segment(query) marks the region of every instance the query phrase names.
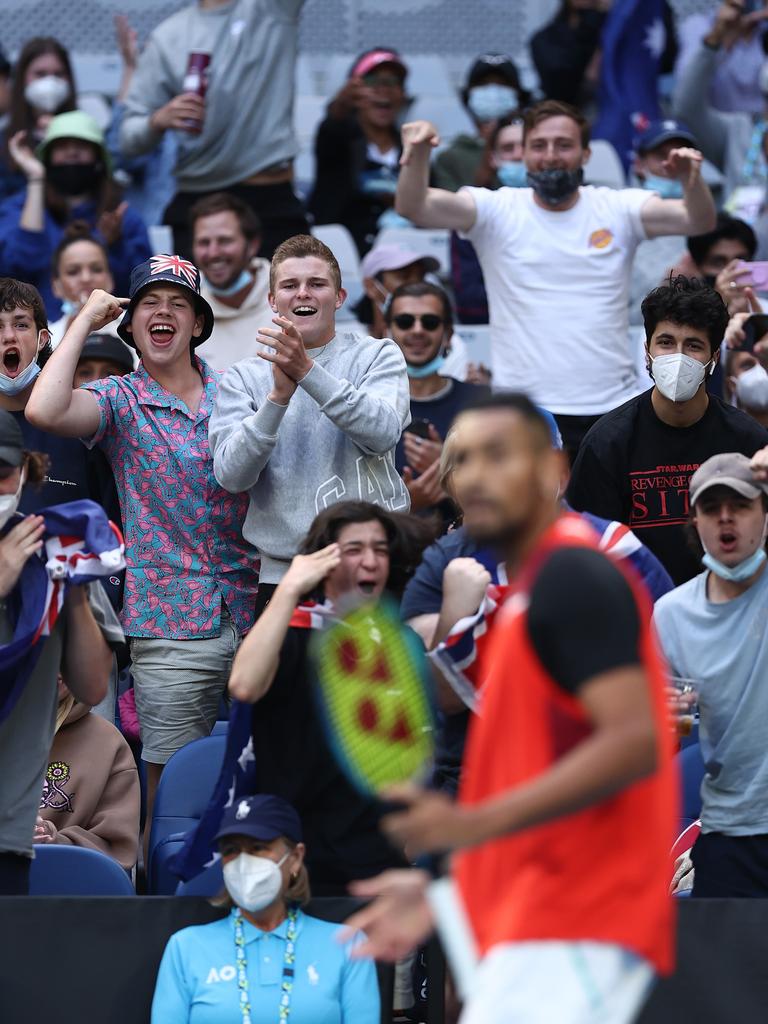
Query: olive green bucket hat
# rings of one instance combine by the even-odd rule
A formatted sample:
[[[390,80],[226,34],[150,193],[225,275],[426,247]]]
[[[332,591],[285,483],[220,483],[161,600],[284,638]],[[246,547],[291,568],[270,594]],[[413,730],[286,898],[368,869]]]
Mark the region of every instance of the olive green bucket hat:
[[[75,110],[57,115],[51,119],[43,139],[36,150],[36,156],[45,163],[50,145],[54,142],[63,139],[77,139],[94,144],[100,151],[102,161],[108,173],[111,173],[111,160],[110,155],[105,145],[104,134],[93,117],[83,111]]]

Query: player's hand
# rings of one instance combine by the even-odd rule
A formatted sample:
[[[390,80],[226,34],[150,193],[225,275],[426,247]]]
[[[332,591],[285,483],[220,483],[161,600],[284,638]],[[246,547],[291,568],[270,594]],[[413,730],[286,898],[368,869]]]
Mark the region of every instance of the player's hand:
[[[11,529],[0,541],[0,598],[5,598],[15,586],[28,559],[40,551],[43,546],[44,517],[32,515],[25,518]]]
[[[409,466],[405,466],[403,470],[403,480],[409,492],[411,503],[411,512],[421,511],[432,507],[448,497],[440,484],[439,467],[439,461],[435,461],[424,473],[417,476]]]
[[[116,297],[101,289],[95,289],[90,295],[78,315],[78,320],[81,316],[89,321],[90,333],[96,333],[122,315],[129,304],[130,299],[122,297]]]
[[[176,96],[163,106],[157,109],[150,118],[152,128],[156,131],[176,130],[191,133],[196,133],[205,115],[205,104],[203,99],[195,93],[185,92]]]
[[[308,356],[301,333],[294,323],[285,317],[277,316],[272,319],[277,329],[269,328],[260,328],[256,337],[261,343],[269,347],[269,351],[258,351],[259,357],[277,366],[296,382],[300,382],[309,372],[314,364],[312,359]]]
[[[691,147],[680,147],[672,149],[662,164],[664,175],[682,182],[684,187],[691,187],[700,176],[703,157],[701,152]]]
[[[305,555],[298,555],[294,557],[288,570],[280,584],[284,590],[290,590],[297,599],[318,585],[340,562],[340,549],[338,544],[334,543],[318,551]]]
[[[415,869],[388,870],[377,877],[352,882],[349,887],[354,897],[373,900],[348,919],[343,930],[337,935],[337,941],[347,943],[360,931],[366,937],[349,951],[352,959],[369,958],[389,962],[402,959],[422,944],[433,930],[433,919],[426,895],[430,879],[427,872]]]
[[[383,794],[384,799],[406,805],[406,809],[386,815],[379,824],[383,832],[395,843],[404,849],[408,858],[413,859],[424,853],[438,853],[472,845],[486,838],[481,829],[480,818],[475,809],[461,806],[442,793],[423,789],[413,784],[389,787]]]
[[[472,557],[460,557],[449,562],[443,573],[443,610],[450,606],[451,616],[455,622],[477,612],[484,599],[491,580],[490,573],[482,564]]]
[[[418,436],[406,429],[403,434],[404,451],[407,463],[416,473],[423,473],[439,459],[442,451],[443,443],[434,425],[429,424],[429,438],[425,439]]]
[[[400,161],[401,166],[407,166],[415,150],[428,150],[439,145],[440,141],[439,132],[435,125],[425,120],[406,122],[401,129],[402,153]]]
[[[28,180],[37,179],[45,179],[46,173],[45,166],[37,157],[29,144],[27,131],[23,129],[14,134],[10,139],[8,145],[10,156]]]
[[[38,815],[36,821],[33,839],[33,844],[43,844],[56,842],[55,841],[58,830],[54,824]]]
[[[681,891],[692,889],[694,881],[694,870],[690,853],[692,852],[689,850],[682,854],[676,859],[674,867],[674,872],[669,891],[671,895]]]

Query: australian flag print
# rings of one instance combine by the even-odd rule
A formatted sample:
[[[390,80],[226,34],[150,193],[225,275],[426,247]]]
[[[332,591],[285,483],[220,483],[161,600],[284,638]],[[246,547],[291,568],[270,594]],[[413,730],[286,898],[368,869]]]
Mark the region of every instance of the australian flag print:
[[[93,501],[79,500],[40,510],[37,514],[44,518],[44,547],[39,554],[28,559],[15,586],[6,600],[8,618],[13,625],[13,635],[10,642],[0,646],[0,723],[8,717],[32,674],[45,641],[54,629],[65,600],[69,586],[91,582],[119,571],[125,567],[123,539],[117,527],[109,521],[103,509]],[[6,535],[22,517],[15,516],[1,532]]]

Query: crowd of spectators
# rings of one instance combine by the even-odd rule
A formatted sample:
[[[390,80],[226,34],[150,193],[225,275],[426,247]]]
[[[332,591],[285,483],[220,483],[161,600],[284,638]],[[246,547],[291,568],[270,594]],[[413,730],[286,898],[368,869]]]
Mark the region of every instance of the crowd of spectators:
[[[677,26],[666,3],[658,72],[672,77],[662,116],[638,123],[626,188],[587,184],[609,1],[567,0],[530,42],[535,88],[504,52],[473,58],[459,96],[475,131],[445,140],[429,120],[409,120],[409,58],[386,45],[359,54],[316,128],[315,177],[304,199],[295,189],[294,74],[302,0],[196,0],[162,22],[141,45],[124,17],[116,25],[124,78],[105,123],[81,108],[69,53],[54,38],[34,37],[0,71],[0,765],[0,894],[26,893],[36,844],[80,845],[111,857],[145,890],[154,804],[168,760],[228,716],[231,700],[252,706],[253,792],[229,805],[215,834],[235,935],[222,923],[180,933],[168,944],[158,979],[152,1022],[191,1020],[201,1002],[221,1021],[249,1003],[248,956],[263,962],[257,978],[298,1020],[379,1021],[375,970],[301,907],[314,895],[344,895],[351,883],[408,867],[414,850],[380,827],[385,807],[350,784],[329,748],[312,695],[311,634],[353,601],[395,600],[404,625],[430,654],[438,707],[432,787],[453,799],[477,750],[465,748],[492,675],[474,644],[491,628],[497,608],[530,580],[508,553],[521,521],[535,518],[521,491],[550,506],[596,551],[562,559],[533,593],[540,623],[557,614],[561,631],[532,630],[531,649],[574,706],[594,676],[619,671],[651,621],[669,670],[671,731],[695,699],[704,772],[700,836],[674,873],[697,896],[768,896],[765,759],[759,732],[766,660],[768,469],[768,264],[754,261],[768,252],[768,10],[729,0]],[[46,586],[46,573],[69,544],[102,538],[100,569],[80,583],[75,556],[66,584]],[[312,230],[341,224],[360,260],[360,292],[350,313],[339,257]],[[395,1009],[419,1015],[411,959],[399,957]],[[236,955],[237,965],[210,1005],[209,963]],[[461,335],[488,324],[490,367]],[[419,229],[445,232],[451,266],[443,266]],[[154,253],[149,231],[162,223],[172,232],[173,253]],[[655,679],[656,653],[635,660]],[[595,590],[573,584],[582,569]]]

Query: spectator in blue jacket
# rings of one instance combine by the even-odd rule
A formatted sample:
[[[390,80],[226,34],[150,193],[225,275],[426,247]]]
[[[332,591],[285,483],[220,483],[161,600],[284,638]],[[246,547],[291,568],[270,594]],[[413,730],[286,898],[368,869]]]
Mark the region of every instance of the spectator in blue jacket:
[[[76,220],[86,221],[106,247],[117,294],[128,294],[131,268],[148,259],[151,253],[146,227],[136,212],[126,202],[118,202],[119,196],[110,176],[111,166],[103,135],[93,118],[81,111],[70,111],[52,118],[41,145],[33,153],[23,131],[15,135],[8,142],[12,157],[27,179],[26,189],[0,203],[0,275],[14,277],[35,285],[43,297],[49,319],[56,320],[63,314],[60,301],[53,293],[50,273],[53,253],[61,240],[67,225]]]

